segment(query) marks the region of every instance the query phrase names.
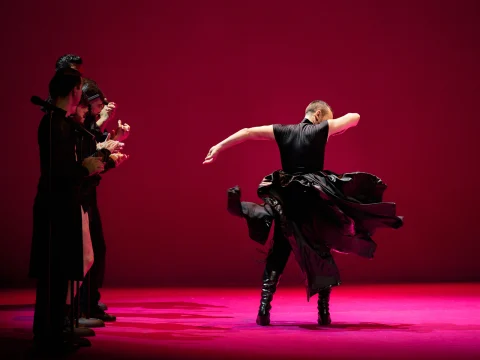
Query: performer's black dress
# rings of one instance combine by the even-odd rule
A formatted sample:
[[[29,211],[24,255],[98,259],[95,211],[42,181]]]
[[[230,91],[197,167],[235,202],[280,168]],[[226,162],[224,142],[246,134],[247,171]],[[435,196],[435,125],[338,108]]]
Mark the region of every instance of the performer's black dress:
[[[101,181],[101,177],[99,174],[89,177],[88,182],[84,182],[82,188],[83,207],[88,212],[90,233],[91,237],[95,260],[89,271],[86,283],[83,283],[81,289],[81,311],[85,314],[91,315],[97,313],[97,305],[101,296],[99,290],[102,287],[104,278],[106,261],[106,245],[104,237],[102,224],[97,202],[97,194],[96,190]],[[106,148],[99,151],[96,150],[97,142],[105,142],[108,132],[102,132],[96,124],[94,117],[88,116],[85,120],[84,127],[95,137],[86,136],[85,133],[79,132],[77,140],[77,155],[80,160],[92,155],[102,157],[105,164],[105,172],[115,167],[114,161],[108,157],[112,154]]]
[[[315,125],[305,118],[300,124],[290,125],[274,125],[273,130],[280,153],[283,168],[265,177],[258,188],[258,195],[265,203],[261,205],[249,202],[240,202],[240,190],[236,188],[229,189],[228,209],[231,214],[244,217],[247,221],[250,238],[263,245],[267,242],[271,226],[275,220],[275,226],[273,252],[278,254],[274,260],[267,259],[267,266],[280,267],[277,271],[282,272],[291,249],[306,278],[307,292],[307,299],[325,288],[341,284],[338,269],[331,254],[331,250],[344,253],[352,253],[367,258],[372,258],[377,247],[371,237],[379,227],[400,228],[403,224],[403,218],[396,215],[396,203],[382,202],[382,197],[386,187],[382,180],[371,174],[361,172],[338,174],[323,169],[325,149],[328,137],[328,121]]]

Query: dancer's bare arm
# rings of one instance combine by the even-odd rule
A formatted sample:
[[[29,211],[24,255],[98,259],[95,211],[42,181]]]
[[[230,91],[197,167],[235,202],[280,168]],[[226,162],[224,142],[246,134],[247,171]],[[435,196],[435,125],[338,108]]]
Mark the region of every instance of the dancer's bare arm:
[[[242,129],[211,148],[204,161],[203,164],[207,164],[213,162],[220,152],[243,142],[247,140],[275,140],[273,129],[273,125],[265,125],[267,126],[262,126],[250,128],[246,128]]]
[[[357,125],[360,119],[360,115],[357,113],[350,113],[336,119],[327,120],[329,127],[329,132],[328,136],[336,135],[342,133],[348,129]]]

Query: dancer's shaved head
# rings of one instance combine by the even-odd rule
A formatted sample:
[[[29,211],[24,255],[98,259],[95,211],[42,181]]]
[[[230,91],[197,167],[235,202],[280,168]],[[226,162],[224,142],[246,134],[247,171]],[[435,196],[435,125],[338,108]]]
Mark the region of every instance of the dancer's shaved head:
[[[315,100],[310,103],[307,107],[305,111],[305,116],[309,118],[312,117],[317,121],[314,122],[318,123],[325,120],[332,119],[333,117],[333,113],[331,107],[325,102],[321,100]]]

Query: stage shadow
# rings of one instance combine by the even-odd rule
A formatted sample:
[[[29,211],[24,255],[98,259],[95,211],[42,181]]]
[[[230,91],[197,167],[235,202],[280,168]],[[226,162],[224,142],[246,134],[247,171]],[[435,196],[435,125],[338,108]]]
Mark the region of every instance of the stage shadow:
[[[180,301],[176,302],[134,302],[112,303],[108,306],[113,309],[123,307],[127,308],[132,307],[139,307],[145,309],[184,309],[197,310],[217,308],[222,309],[228,307],[221,305],[214,305],[198,303],[190,302],[185,302]]]
[[[271,326],[278,327],[297,327],[304,330],[317,331],[411,331],[415,332],[419,330],[415,329],[416,326],[413,324],[394,324],[372,323],[366,323],[337,323],[326,326],[314,324],[276,324]]]
[[[228,307],[223,306],[189,302],[155,302],[151,303],[113,303],[108,311],[119,317],[123,317],[127,318],[132,317],[141,317],[159,319],[226,319],[233,318],[233,316],[218,315],[176,312],[172,312],[171,310],[189,310],[197,312],[200,311],[215,311],[215,309],[223,309]],[[153,312],[156,310],[164,310],[167,312]]]
[[[0,311],[33,311],[35,306],[34,304],[3,304],[5,305],[0,305]]]
[[[141,339],[169,341],[169,340],[186,341],[205,341],[212,340],[223,337],[223,336],[218,333],[224,333],[230,330],[230,328],[226,328],[210,326],[193,325],[176,323],[151,323],[145,322],[141,323],[137,322],[117,322],[110,325],[107,334],[110,336],[126,337],[132,339]]]
[[[0,334],[0,347],[3,360],[4,359],[31,359],[42,358],[42,354],[34,349],[32,339],[25,339],[9,337],[5,337]]]
[[[113,313],[119,318],[122,317],[126,318],[133,317],[141,317],[159,319],[224,319],[235,318],[232,316],[222,316],[210,315],[196,314],[174,313],[157,313],[135,312],[117,312]]]
[[[386,330],[393,331],[410,331],[414,325],[410,324],[393,324],[373,323],[365,322],[363,323],[336,323],[325,326],[312,324],[304,325],[300,325],[301,328],[310,330],[319,329],[347,330],[350,331],[386,331]]]
[[[164,341],[210,341],[224,336],[207,335],[199,334],[186,334],[171,332],[160,331],[156,332],[145,332],[141,333],[133,331],[127,331],[115,332],[109,331],[108,335],[111,336],[127,338],[132,340],[135,339],[147,340]]]
[[[10,329],[0,329],[0,346],[2,359],[40,359],[44,360],[49,359],[64,359],[68,358],[76,353],[76,351],[71,351],[67,353],[59,354],[52,354],[44,349],[41,349],[34,345],[31,329],[15,328]]]
[[[108,330],[104,334],[110,336],[125,337],[131,339],[141,339],[169,341],[171,340],[186,341],[205,341],[223,337],[219,333],[228,331],[231,328],[225,328],[210,326],[200,326],[176,323],[159,323],[137,322],[117,322],[109,325]],[[216,332],[217,334],[212,334]]]
[[[32,322],[33,322],[34,317],[33,314],[32,315],[20,316],[13,317],[12,320],[15,321]]]
[[[0,305],[0,312],[13,312],[11,313],[20,312],[33,312],[34,310],[35,305],[33,304],[3,304],[5,305]],[[32,315],[28,315],[14,316],[11,320],[18,321],[33,321],[33,313]]]
[[[191,330],[198,331],[226,331],[231,329],[226,327],[221,327],[202,325],[194,325],[179,323],[166,323],[136,322],[115,322],[109,324],[109,328],[123,328],[121,327],[129,328],[148,329],[156,331],[187,331]]]
[[[135,302],[113,303],[110,304],[110,308],[119,308],[123,307],[127,308],[134,307],[139,307],[145,309],[186,309],[197,310],[217,308],[222,309],[228,306],[206,304],[190,302],[183,302],[179,301],[177,302]],[[29,311],[34,310],[35,304],[5,304],[0,306],[0,311]]]
[[[480,326],[475,324],[471,325],[467,324],[463,325],[447,323],[433,323],[411,324],[390,324],[378,323],[362,322],[360,323],[335,323],[327,326],[323,326],[315,324],[294,324],[282,325],[285,326],[295,326],[305,330],[322,331],[402,331],[418,333],[427,333],[435,331],[476,331],[480,330]]]

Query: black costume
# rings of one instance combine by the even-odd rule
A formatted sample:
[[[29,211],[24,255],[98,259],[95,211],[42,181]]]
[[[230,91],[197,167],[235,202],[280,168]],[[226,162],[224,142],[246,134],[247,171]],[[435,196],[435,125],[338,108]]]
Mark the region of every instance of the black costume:
[[[81,194],[80,189],[82,181],[89,176],[89,171],[76,160],[75,147],[76,143],[75,124],[65,117],[66,112],[60,108],[54,111],[46,114],[41,120],[38,131],[38,141],[40,153],[40,167],[41,173],[34,202],[33,217],[33,231],[29,275],[38,279],[33,330],[36,338],[50,340],[61,341],[65,316],[65,306],[69,280],[83,280],[83,252]]]
[[[352,253],[367,258],[372,258],[377,247],[371,237],[377,228],[383,227],[398,228],[403,225],[403,218],[396,215],[396,207],[394,203],[381,202],[386,185],[376,176],[360,172],[339,175],[323,169],[325,149],[328,137],[328,121],[315,125],[305,118],[299,125],[273,125],[274,135],[281,155],[282,169],[265,177],[258,188],[258,195],[265,203],[261,205],[249,202],[240,202],[240,191],[237,187],[229,190],[228,207],[229,213],[246,218],[250,237],[254,240],[263,245],[267,242],[271,226],[275,222],[272,249],[267,257],[258,322],[265,324],[269,323],[270,304],[277,285],[292,250],[306,278],[307,300],[318,292],[319,295],[319,323],[329,323],[328,302],[331,287],[341,284],[339,272],[330,250],[345,253]]]
[[[89,317],[98,317],[106,321],[104,311],[98,308],[98,303],[100,299],[100,293],[98,288],[102,288],[105,271],[106,247],[100,215],[97,203],[97,195],[96,190],[101,180],[101,175],[94,175],[86,182],[82,188],[82,192],[84,200],[84,207],[88,211],[89,219],[90,233],[95,260],[87,275],[86,280],[82,285],[80,292],[80,303],[82,313]],[[109,133],[102,132],[96,124],[93,116],[87,116],[84,125],[87,130],[91,132],[94,138],[79,133],[77,149],[77,154],[79,158],[83,159],[96,151],[97,142],[103,142]],[[105,168],[104,172],[115,167],[115,163],[110,157],[110,151],[103,149],[97,153],[97,156],[102,156],[105,163]]]

